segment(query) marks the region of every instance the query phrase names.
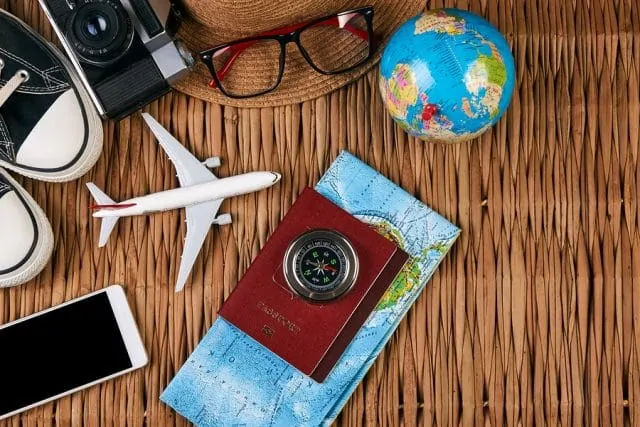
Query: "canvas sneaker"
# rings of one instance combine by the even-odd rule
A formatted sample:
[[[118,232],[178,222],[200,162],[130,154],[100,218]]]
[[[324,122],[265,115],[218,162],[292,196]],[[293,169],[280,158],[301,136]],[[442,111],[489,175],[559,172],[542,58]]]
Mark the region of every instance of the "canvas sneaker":
[[[103,138],[102,124],[89,96],[71,65],[61,52],[16,17],[0,8],[0,166],[26,176],[45,181],[59,182],[73,180],[85,174],[96,162],[102,150]]]
[[[44,212],[27,192],[4,170],[0,169],[0,288],[18,285],[29,281],[42,271],[51,257],[54,241],[51,227]]]

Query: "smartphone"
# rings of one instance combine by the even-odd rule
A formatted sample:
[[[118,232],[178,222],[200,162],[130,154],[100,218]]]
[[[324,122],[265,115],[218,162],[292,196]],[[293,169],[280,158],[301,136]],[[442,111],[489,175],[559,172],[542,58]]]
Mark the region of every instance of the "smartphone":
[[[122,287],[115,285],[4,325],[0,325],[0,420],[137,369],[146,365],[148,361],[146,352]]]

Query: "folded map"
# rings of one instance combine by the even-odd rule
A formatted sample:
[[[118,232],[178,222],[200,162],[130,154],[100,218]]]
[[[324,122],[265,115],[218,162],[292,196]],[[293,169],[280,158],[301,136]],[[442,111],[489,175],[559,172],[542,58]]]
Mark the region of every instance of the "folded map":
[[[305,375],[219,316],[161,396],[161,400],[198,426],[246,425],[251,426],[307,426],[328,425],[332,423],[387,343],[403,318],[459,235],[460,229],[357,158],[345,151],[334,161],[314,189],[321,194],[401,247],[411,257],[323,383],[318,383]]]

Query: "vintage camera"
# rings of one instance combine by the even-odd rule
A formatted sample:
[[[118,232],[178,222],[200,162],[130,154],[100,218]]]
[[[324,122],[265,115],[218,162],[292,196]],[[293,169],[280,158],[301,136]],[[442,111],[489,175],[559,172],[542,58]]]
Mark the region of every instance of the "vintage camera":
[[[171,83],[181,78],[194,63],[193,57],[174,36],[179,28],[181,15],[175,4],[167,0],[39,0],[101,116],[105,118],[119,119],[128,115],[169,91]]]

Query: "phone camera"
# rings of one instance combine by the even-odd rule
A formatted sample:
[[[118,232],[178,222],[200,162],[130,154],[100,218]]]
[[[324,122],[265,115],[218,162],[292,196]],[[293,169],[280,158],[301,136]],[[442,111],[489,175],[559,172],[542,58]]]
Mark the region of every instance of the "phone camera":
[[[67,36],[78,54],[86,62],[97,65],[107,65],[117,60],[126,54],[134,38],[134,29],[128,14],[121,4],[110,0],[88,0],[76,9],[74,14],[69,21],[69,27],[67,31]]]

